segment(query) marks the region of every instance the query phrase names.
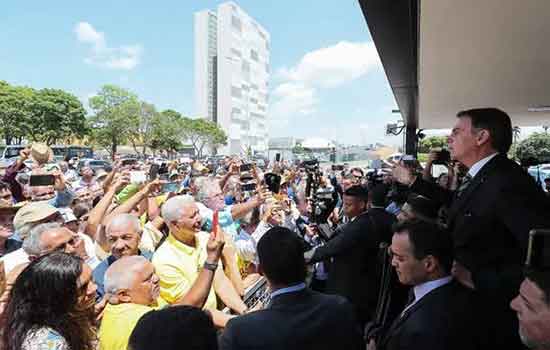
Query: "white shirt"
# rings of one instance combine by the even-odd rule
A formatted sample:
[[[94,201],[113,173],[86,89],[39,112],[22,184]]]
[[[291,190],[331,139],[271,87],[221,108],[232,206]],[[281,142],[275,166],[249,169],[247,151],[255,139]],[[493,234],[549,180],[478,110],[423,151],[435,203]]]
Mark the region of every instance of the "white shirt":
[[[432,291],[447,284],[451,282],[453,277],[448,275],[447,277],[441,278],[436,280],[430,281],[414,286],[413,290],[415,297],[414,302],[409,305],[404,309],[403,313],[415,304],[420,300],[426,295]]]
[[[468,172],[469,176],[470,175],[473,179],[479,171],[493,158],[497,155],[499,154],[497,153],[493,153],[487,157],[480,160],[473,165],[471,167]]]
[[[17,266],[21,264],[28,263],[30,262],[28,254],[21,248],[20,248],[12,252],[3,256],[0,261],[3,261],[6,275],[11,271]]]

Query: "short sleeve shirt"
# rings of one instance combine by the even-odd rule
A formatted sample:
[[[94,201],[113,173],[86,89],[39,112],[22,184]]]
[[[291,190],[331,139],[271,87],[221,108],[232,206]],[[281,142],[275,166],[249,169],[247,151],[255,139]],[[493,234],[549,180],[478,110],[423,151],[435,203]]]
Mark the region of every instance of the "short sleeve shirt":
[[[155,268],[156,273],[160,280],[160,295],[167,303],[172,304],[186,294],[197,279],[207,257],[206,247],[209,237],[208,233],[202,232],[196,233],[196,247],[192,247],[179,241],[171,234],[155,253],[152,262]],[[212,286],[204,306],[205,309],[217,309],[216,297]]]

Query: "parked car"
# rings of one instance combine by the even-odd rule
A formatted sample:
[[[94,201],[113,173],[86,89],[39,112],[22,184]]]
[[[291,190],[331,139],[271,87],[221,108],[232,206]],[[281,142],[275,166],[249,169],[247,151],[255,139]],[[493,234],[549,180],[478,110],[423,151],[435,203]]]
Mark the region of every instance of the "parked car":
[[[104,170],[108,172],[112,171],[112,166],[109,162],[102,160],[98,160],[86,158],[82,159],[80,159],[77,166],[77,171],[80,172],[81,168],[85,167],[89,167],[93,169],[95,171],[100,170]]]

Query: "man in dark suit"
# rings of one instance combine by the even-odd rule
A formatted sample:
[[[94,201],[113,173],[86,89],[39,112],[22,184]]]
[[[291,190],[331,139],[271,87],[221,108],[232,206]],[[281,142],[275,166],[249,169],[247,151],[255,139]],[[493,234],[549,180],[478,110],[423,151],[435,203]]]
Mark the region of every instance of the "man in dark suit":
[[[361,186],[352,186],[344,192],[344,214],[351,219],[348,223],[337,228],[332,239],[324,245],[316,247],[305,253],[306,261],[312,263],[332,259],[329,270],[326,288],[327,293],[340,295],[345,297],[353,304],[360,326],[364,327],[366,323],[372,320],[376,308],[380,282],[380,263],[377,258],[380,243],[384,237],[390,237],[384,231],[382,221],[367,212],[368,194],[367,189]],[[390,229],[386,225],[386,230]]]
[[[529,230],[536,228],[544,228],[550,226],[549,205],[548,200],[532,178],[516,163],[506,157],[512,142],[512,130],[510,117],[503,111],[493,108],[466,110],[457,114],[458,120],[448,140],[452,158],[469,168],[468,173],[457,190],[453,193],[413,175],[407,168],[398,165],[394,170],[394,179],[409,186],[412,191],[423,195],[449,207],[447,223],[453,237],[455,253],[453,273],[457,280],[478,292],[481,297],[485,297],[485,304],[491,307],[490,313],[493,317],[492,337],[495,341],[494,347],[504,346],[509,349],[521,348],[521,343],[516,331],[518,322],[508,307],[522,280],[522,267],[525,260]]]
[[[273,227],[259,240],[257,248],[260,272],[267,278],[271,291],[271,302],[265,309],[232,319],[228,323],[220,340],[221,350],[254,349],[283,349],[288,350],[319,349],[359,349],[361,342],[360,332],[355,321],[352,307],[343,297],[320,294],[305,287],[306,268],[302,244],[294,232],[282,227]]]
[[[482,348],[478,335],[482,331],[476,321],[476,304],[474,292],[454,280],[450,274],[452,264],[452,239],[448,233],[429,223],[415,219],[399,223],[395,227],[391,248],[393,265],[397,273],[400,283],[412,286],[409,302],[403,311],[394,321],[376,348],[390,350],[421,349],[437,350],[464,349],[473,350]],[[368,349],[374,348],[374,344],[370,343]]]

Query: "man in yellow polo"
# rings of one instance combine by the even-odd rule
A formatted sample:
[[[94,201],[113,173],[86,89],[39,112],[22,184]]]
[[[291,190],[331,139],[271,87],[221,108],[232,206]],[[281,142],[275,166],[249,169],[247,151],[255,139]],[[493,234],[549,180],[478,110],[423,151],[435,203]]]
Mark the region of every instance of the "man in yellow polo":
[[[170,231],[168,238],[155,253],[152,261],[160,280],[160,295],[168,304],[182,303],[199,307],[203,307],[211,312],[215,326],[224,327],[226,322],[232,317],[217,311],[216,293],[224,303],[238,314],[246,313],[247,308],[221,267],[216,263],[211,265],[208,259],[207,248],[208,234],[200,231],[201,227],[201,218],[198,208],[192,196],[177,196],[168,200],[162,207],[162,216]],[[202,297],[204,292],[196,282],[199,276],[199,271],[205,268],[215,271],[213,285],[208,286],[208,294],[205,301]],[[215,235],[224,235],[221,231]]]
[[[108,303],[105,308],[99,333],[99,350],[112,350],[127,349],[128,340],[138,320],[149,311],[168,306],[160,297],[159,279],[155,272],[154,266],[144,256],[127,256],[117,260],[108,268],[105,274],[104,285]],[[197,300],[206,300],[214,277],[213,269],[204,268],[198,273],[193,287],[196,291]],[[221,255],[224,243],[223,235],[212,234],[208,240],[205,260],[209,264],[216,265]],[[188,299],[182,298],[172,304],[189,304]]]

